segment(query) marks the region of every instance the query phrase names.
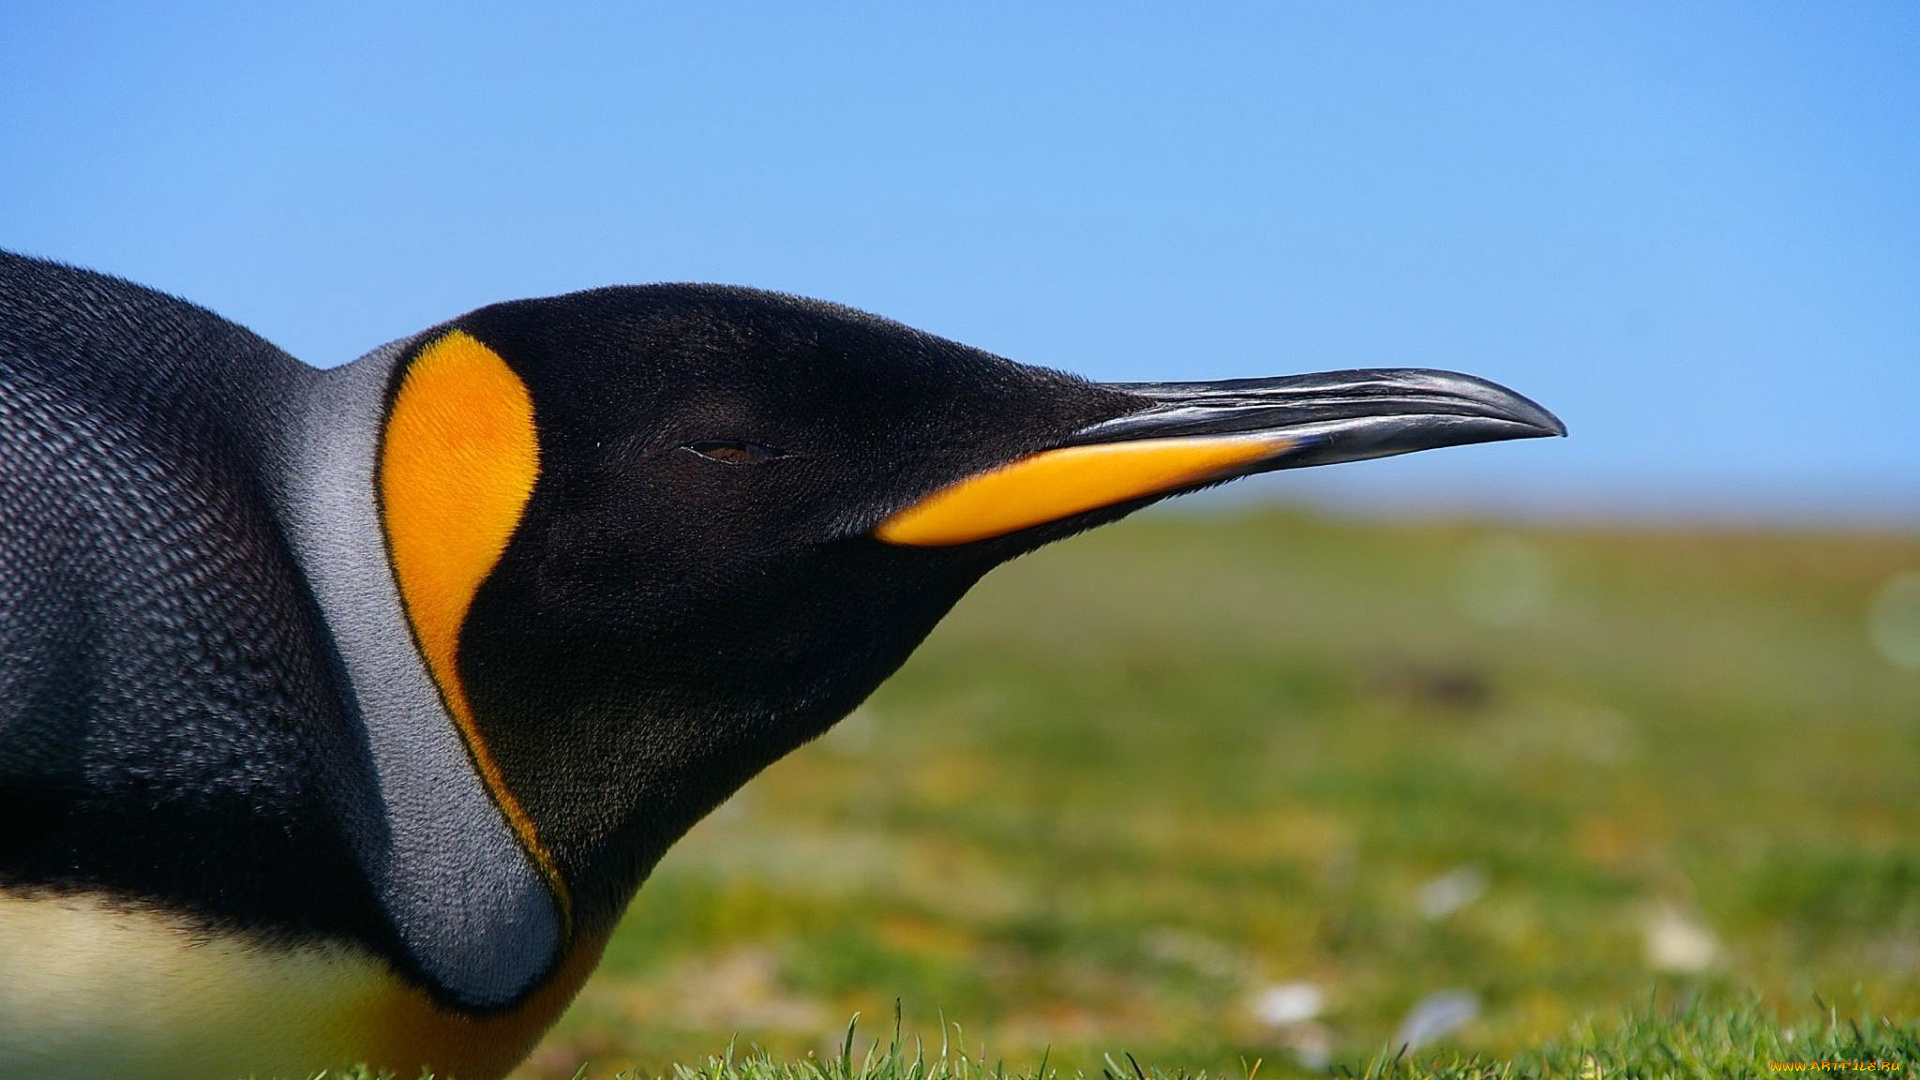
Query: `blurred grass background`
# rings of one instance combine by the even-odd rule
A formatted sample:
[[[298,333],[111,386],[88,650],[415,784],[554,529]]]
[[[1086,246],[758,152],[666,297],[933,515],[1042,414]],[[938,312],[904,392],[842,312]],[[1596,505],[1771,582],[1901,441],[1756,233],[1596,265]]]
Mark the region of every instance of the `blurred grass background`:
[[[1920,1014],[1920,672],[1895,662],[1920,649],[1920,614],[1900,608],[1920,566],[1920,535],[1378,522],[1246,508],[1226,514],[1154,513],[1041,551],[991,574],[873,700],[832,732],[769,770],[679,845],[640,894],[599,973],[521,1076],[571,1076],[582,1060],[657,1073],[718,1051],[732,1036],[788,1056],[837,1050],[849,1014],[884,1040],[897,997],[909,1028],[937,1039],[942,1014],[991,1057],[1099,1074],[1103,1054],[1126,1048],[1160,1068],[1239,1073],[1258,1057],[1272,1076],[1362,1062],[1418,1026],[1469,1052],[1511,1053],[1664,994],[1700,992],[1803,1013],[1815,992],[1893,1017]]]

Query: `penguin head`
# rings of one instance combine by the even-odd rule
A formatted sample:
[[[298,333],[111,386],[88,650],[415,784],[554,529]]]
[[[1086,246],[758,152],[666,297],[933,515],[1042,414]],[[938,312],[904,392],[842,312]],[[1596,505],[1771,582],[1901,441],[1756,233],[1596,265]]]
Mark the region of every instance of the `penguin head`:
[[[1449,373],[1395,370],[1200,384],[1099,384],[1009,360],[837,306],[744,289],[653,285],[488,306],[417,338],[394,369],[377,479],[389,553],[416,642],[493,793],[580,926],[609,923],[668,845],[754,773],[828,727],[888,677],[977,578],[1005,559],[1173,494],[1255,472],[1471,442],[1564,433],[1545,410],[1493,384]]]

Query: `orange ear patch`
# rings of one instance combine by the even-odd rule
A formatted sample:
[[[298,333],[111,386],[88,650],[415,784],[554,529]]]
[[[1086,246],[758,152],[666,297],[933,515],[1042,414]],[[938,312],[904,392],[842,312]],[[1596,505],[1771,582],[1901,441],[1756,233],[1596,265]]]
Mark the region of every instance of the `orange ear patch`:
[[[486,786],[553,891],[567,923],[571,904],[551,855],[505,780],[479,733],[455,662],[460,631],[479,587],[498,562],[529,501],[539,473],[539,452],[532,401],[526,386],[497,354],[466,332],[454,330],[426,347],[409,365],[388,415],[381,446],[378,488],[390,555],[403,604],[428,668]]]

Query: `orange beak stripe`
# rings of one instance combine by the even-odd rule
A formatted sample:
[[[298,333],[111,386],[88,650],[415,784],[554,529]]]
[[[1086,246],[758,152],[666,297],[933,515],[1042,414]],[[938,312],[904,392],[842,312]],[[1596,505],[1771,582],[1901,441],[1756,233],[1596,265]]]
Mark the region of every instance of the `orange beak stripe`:
[[[932,547],[951,546],[992,538],[1096,509],[1219,478],[1240,467],[1276,455],[1295,445],[1294,439],[1269,433],[1220,436],[1174,437],[1076,446],[1041,452],[948,485],[888,517],[875,531],[876,538],[896,545]]]

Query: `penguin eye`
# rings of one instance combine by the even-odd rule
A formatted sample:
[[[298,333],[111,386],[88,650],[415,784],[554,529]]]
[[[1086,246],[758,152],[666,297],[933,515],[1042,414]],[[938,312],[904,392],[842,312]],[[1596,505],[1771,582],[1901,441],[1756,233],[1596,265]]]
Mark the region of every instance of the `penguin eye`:
[[[687,444],[683,448],[709,459],[731,465],[755,465],[790,456],[786,451],[755,443],[737,440],[703,440]]]

